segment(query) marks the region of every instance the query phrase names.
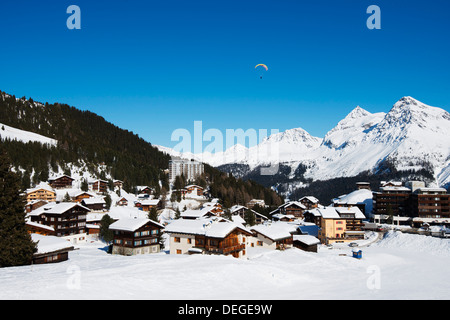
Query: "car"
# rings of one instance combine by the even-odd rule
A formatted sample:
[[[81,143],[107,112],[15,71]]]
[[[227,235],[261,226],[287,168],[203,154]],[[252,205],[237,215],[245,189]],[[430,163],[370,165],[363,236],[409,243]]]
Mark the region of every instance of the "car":
[[[348,245],[351,247],[355,247],[359,246],[358,243],[353,242]]]

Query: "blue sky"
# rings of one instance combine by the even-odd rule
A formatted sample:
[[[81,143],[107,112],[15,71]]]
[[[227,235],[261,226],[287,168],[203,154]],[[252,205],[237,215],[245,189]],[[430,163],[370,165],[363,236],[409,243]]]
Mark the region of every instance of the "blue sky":
[[[359,0],[291,0],[235,0],[177,1],[173,0],[87,1],[41,1],[3,0],[0,4],[0,90],[39,101],[60,102],[97,113],[119,127],[133,131],[152,143],[173,146],[177,143],[170,141],[171,133],[178,128],[193,130],[194,121],[203,121],[203,129],[216,128],[225,133],[225,129],[287,129],[301,127],[320,138],[357,105],[371,112],[389,111],[390,107],[403,96],[412,96],[425,103],[450,110],[450,66],[449,57],[450,3],[446,0],[411,1]],[[73,3],[81,8],[81,30],[68,30],[66,8]],[[381,8],[381,30],[368,30],[366,8],[373,3]],[[261,80],[253,67],[260,62],[266,64],[269,68]]]

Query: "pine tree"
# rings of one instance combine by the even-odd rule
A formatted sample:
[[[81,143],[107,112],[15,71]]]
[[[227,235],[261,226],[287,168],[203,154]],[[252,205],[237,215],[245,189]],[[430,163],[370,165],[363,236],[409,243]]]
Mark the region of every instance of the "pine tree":
[[[109,229],[109,226],[115,221],[107,214],[105,214],[102,218],[100,224],[101,224],[100,229],[100,235],[103,239],[104,241],[108,242],[108,243],[112,241],[114,237],[113,231]]]
[[[16,174],[11,171],[10,166],[9,159],[4,150],[0,147],[0,267],[17,266],[31,264],[32,262],[33,253],[37,251],[37,244],[33,242],[26,229],[25,220],[25,200],[20,194],[20,180]]]

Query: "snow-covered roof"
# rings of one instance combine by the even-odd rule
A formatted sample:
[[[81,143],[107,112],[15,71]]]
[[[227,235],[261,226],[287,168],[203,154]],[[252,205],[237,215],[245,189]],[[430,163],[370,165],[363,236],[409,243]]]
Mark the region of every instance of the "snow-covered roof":
[[[362,204],[368,201],[368,200],[372,201],[373,195],[371,191],[366,189],[360,189],[352,192],[346,195],[343,195],[337,198],[333,199],[333,203],[338,204]]]
[[[307,200],[313,203],[319,203],[319,200],[313,196],[305,196],[300,199],[298,200],[301,201],[304,199],[308,199]]]
[[[148,200],[143,200],[137,201],[143,206],[154,206],[159,205],[157,204],[161,201],[158,199],[146,199]]]
[[[109,229],[114,230],[128,231],[132,232],[140,228],[146,224],[150,222],[162,228],[164,227],[164,226],[152,220],[143,218],[138,218],[134,219],[121,219],[113,223],[109,226]]]
[[[71,243],[66,240],[61,238],[62,237],[51,236],[47,236],[36,234],[31,234],[32,241],[34,242],[38,242],[37,247],[37,254],[49,253],[52,252],[65,249],[71,249],[74,247]]]
[[[192,220],[182,219],[174,220],[166,227],[165,232],[168,233],[179,233],[186,234],[203,235],[208,237],[219,238],[224,238],[230,233],[237,228],[251,235],[251,231],[240,224],[223,219],[212,218],[210,219],[202,219]]]
[[[293,228],[292,225],[286,223],[280,222],[279,223],[263,224],[257,225],[250,228],[251,230],[261,234],[265,236],[273,241],[289,238],[292,236],[291,232],[295,231],[296,227]]]
[[[207,207],[197,210],[191,210],[189,209],[184,211],[180,213],[180,216],[184,218],[201,218],[206,216],[209,214],[214,214],[212,213],[211,213],[212,207]]]
[[[294,241],[299,241],[307,245],[313,245],[321,243],[319,242],[321,241],[317,238],[313,236],[309,235],[294,235],[293,238]]]
[[[25,191],[26,195],[27,194],[40,190],[44,190],[49,191],[55,193],[55,192],[51,186],[47,183],[40,183],[40,184],[33,188],[30,188]]]
[[[48,214],[62,214],[71,209],[75,207],[79,207],[85,209],[86,211],[90,211],[90,209],[85,207],[78,203],[67,202],[63,202],[55,205],[49,209],[47,210],[45,209],[42,211]],[[44,206],[40,208],[47,207],[45,206]]]
[[[341,219],[341,214],[345,214],[346,213],[350,214],[354,214],[355,218],[358,219],[364,219],[366,218],[359,208],[357,207],[335,207],[330,206],[322,208],[317,208],[310,210],[306,211],[309,213],[315,216],[316,217],[320,217],[320,216],[325,219]]]
[[[86,205],[99,204],[106,204],[105,200],[102,198],[93,197],[91,198],[86,198],[81,201]]]

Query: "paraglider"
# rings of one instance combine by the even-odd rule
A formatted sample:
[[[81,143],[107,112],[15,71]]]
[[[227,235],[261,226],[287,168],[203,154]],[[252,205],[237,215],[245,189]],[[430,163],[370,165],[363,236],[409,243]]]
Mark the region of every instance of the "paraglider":
[[[257,64],[255,67],[255,69],[260,70],[261,74],[260,72],[260,79],[262,79],[262,76],[264,71],[268,71],[268,67],[264,64]]]

